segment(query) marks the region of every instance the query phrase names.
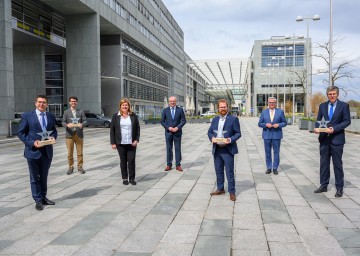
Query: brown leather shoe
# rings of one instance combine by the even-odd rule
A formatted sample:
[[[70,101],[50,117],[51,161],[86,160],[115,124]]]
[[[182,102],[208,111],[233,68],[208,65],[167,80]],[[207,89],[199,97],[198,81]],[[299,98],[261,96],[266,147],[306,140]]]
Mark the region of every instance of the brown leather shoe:
[[[180,166],[182,165],[178,165],[177,167],[176,165],[176,170],[179,171],[183,171],[182,167]]]
[[[166,166],[165,171],[170,171],[172,169],[171,166]]]
[[[210,193],[211,196],[216,195],[218,195],[225,194],[225,190],[217,190]]]
[[[236,201],[236,197],[234,193],[230,193],[230,200],[232,201]]]

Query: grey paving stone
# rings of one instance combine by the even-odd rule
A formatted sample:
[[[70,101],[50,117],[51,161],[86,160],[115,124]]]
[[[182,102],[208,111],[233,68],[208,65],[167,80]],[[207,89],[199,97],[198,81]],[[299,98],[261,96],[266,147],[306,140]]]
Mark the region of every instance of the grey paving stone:
[[[170,242],[177,241],[177,243],[190,243],[195,244],[196,238],[197,238],[200,227],[200,225],[171,225],[167,231],[166,232],[161,241],[161,242],[165,243]]]
[[[14,240],[0,240],[0,250],[1,250],[9,246],[14,243]]]
[[[281,200],[265,199],[259,199],[260,208],[262,211],[266,210],[270,210],[285,211],[286,209],[284,205]]]
[[[248,213],[246,214],[234,214],[233,221],[233,228],[238,229],[242,229],[257,230],[264,229],[263,225],[263,221],[261,216],[260,214],[256,214]]]
[[[296,230],[294,226],[295,225],[287,224],[282,224],[272,223],[270,224],[264,224],[267,239],[269,242],[273,242],[294,243],[301,243],[301,239]]]
[[[202,223],[200,228],[199,235],[202,236],[214,236],[218,237],[223,236],[223,237],[227,236],[230,237],[232,232],[231,230],[232,228],[232,222],[231,220],[217,219],[208,219],[210,220],[205,219]]]
[[[263,210],[262,213],[263,223],[266,224],[276,223],[281,224],[292,224],[292,222],[287,212],[287,211],[268,210]]]
[[[175,215],[179,210],[181,206],[181,204],[179,203],[160,203],[151,209],[150,214],[157,215]]]
[[[311,207],[297,206],[286,206],[286,207],[291,218],[292,219],[318,219],[318,217],[315,213],[315,212]]]
[[[136,231],[132,232],[130,236],[125,240],[119,248],[118,251],[123,252],[146,252],[150,253],[154,251],[157,245],[163,236],[165,232],[161,232],[147,231],[144,230],[140,231]]]
[[[197,240],[192,255],[195,256],[201,256],[206,255],[211,256],[226,255],[230,255],[231,247],[231,237],[217,236],[204,236],[200,235]]]
[[[273,242],[269,242],[269,244],[271,255],[282,256],[303,256],[308,255],[306,249],[302,243],[293,243]]]
[[[241,250],[251,250],[268,251],[268,247],[266,238],[264,230],[247,230],[233,229],[232,242],[232,248],[236,250],[238,249]]]
[[[329,230],[330,234],[334,236],[342,247],[345,248],[360,248],[360,230],[358,229],[335,228],[329,228]]]
[[[136,230],[139,231],[148,231],[161,232],[165,233],[165,232],[175,217],[171,215],[156,215],[148,214],[137,227]]]
[[[192,244],[176,243],[176,241],[172,242],[160,242],[156,248],[152,256],[161,256],[172,255],[187,256],[191,256],[193,250],[194,244]]]
[[[356,228],[344,215],[340,214],[318,214],[319,217],[327,228]]]

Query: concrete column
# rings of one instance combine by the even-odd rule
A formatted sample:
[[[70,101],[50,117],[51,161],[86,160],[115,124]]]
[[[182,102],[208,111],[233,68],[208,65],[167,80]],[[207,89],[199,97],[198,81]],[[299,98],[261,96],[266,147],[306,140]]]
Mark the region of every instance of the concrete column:
[[[23,46],[16,46],[13,51],[14,57],[14,63],[15,97],[15,111],[20,112],[30,111],[36,108],[34,104],[36,96],[40,94],[46,94],[45,85],[45,50],[44,46],[38,45],[25,45]]]
[[[10,120],[14,119],[14,96],[13,57],[13,43],[12,26],[11,1],[0,1],[0,89],[1,93],[0,100],[0,135],[9,135],[9,124]]]
[[[73,95],[78,97],[83,109],[96,113],[101,113],[101,90],[100,55],[100,33],[99,14],[77,14],[66,16],[66,46],[66,78],[67,94],[65,98]]]

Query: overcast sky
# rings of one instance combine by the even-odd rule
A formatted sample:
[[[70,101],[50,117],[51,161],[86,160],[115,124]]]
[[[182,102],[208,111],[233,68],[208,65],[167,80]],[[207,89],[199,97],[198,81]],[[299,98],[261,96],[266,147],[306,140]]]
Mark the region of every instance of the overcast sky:
[[[162,0],[182,29],[185,35],[185,51],[193,60],[208,59],[244,58],[250,56],[254,40],[270,39],[271,36],[298,35],[306,36],[307,31],[306,20],[302,22],[296,22],[296,17],[300,15],[304,17],[312,17],[316,14],[320,15],[320,21],[309,20],[309,35],[313,43],[313,53],[318,51],[314,46],[318,43],[324,43],[329,40],[330,20],[330,0],[246,0]],[[350,59],[360,56],[360,0],[333,0],[333,38],[342,37],[341,43],[332,47],[339,57]],[[344,79],[338,82],[342,85],[357,91],[360,96],[360,79],[355,79],[350,82]],[[313,76],[314,91],[323,91],[326,86],[322,81],[324,77]],[[317,58],[313,58],[313,65],[314,69],[322,67],[323,63]],[[350,92],[345,100],[353,99],[360,100],[360,97]],[[351,68],[360,76],[360,62]]]

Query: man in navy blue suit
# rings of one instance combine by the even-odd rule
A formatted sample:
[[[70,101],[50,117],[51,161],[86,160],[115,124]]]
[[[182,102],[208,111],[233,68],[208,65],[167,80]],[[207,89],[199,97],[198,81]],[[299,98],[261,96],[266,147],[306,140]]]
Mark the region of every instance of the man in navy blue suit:
[[[279,108],[276,108],[276,98],[272,97],[268,97],[268,109],[262,111],[258,124],[259,127],[263,128],[262,135],[264,142],[265,153],[266,159],[266,165],[267,167],[266,174],[270,174],[272,171],[276,176],[278,173],[278,168],[280,161],[280,155],[279,157],[281,140],[283,137],[282,128],[286,126],[287,124],[283,110]],[[274,154],[274,158],[272,161],[272,149]]]
[[[336,192],[335,197],[343,197],[344,177],[342,158],[343,150],[345,142],[345,128],[350,125],[351,122],[349,105],[346,103],[338,100],[339,92],[339,88],[335,86],[329,86],[326,91],[329,101],[320,104],[317,119],[319,121],[323,119],[323,118],[330,123],[327,123],[328,128],[327,132],[320,132],[316,129],[320,126],[317,122],[314,132],[319,135],[318,139],[320,143],[320,187],[313,192],[317,193],[326,192],[330,177],[330,159],[332,158],[334,168]]]
[[[236,117],[228,114],[228,102],[224,99],[220,99],[218,102],[218,108],[220,115],[214,118],[208,131],[208,138],[213,144],[212,152],[214,157],[214,163],[217,181],[217,190],[210,193],[210,195],[218,195],[225,194],[224,183],[225,180],[224,175],[224,168],[225,166],[226,175],[228,182],[228,191],[230,195],[230,200],[235,201],[236,199],[235,193],[234,160],[234,155],[238,153],[238,150],[236,142],[241,136],[241,133],[239,119]],[[223,143],[219,143],[215,140],[217,136],[218,138],[220,133],[227,140]]]
[[[48,98],[44,95],[37,95],[35,102],[36,109],[31,112],[27,112],[23,114],[19,127],[18,134],[19,139],[25,144],[24,156],[27,160],[30,176],[30,180],[32,196],[36,203],[35,208],[38,210],[43,210],[43,205],[54,205],[55,203],[47,198],[47,178],[53,155],[53,145],[48,145],[42,146],[40,141],[42,140],[43,134],[47,133],[51,131],[49,138],[55,140],[58,136],[55,124],[55,119],[54,115],[46,111],[48,104]]]
[[[177,100],[175,96],[171,96],[169,99],[169,107],[163,109],[161,119],[161,123],[165,130],[166,149],[167,155],[167,165],[164,171],[169,171],[172,169],[173,153],[173,145],[175,146],[175,150],[176,170],[183,171],[181,164],[181,147],[182,127],[185,125],[186,121],[185,115],[183,109],[177,106],[176,107]]]

